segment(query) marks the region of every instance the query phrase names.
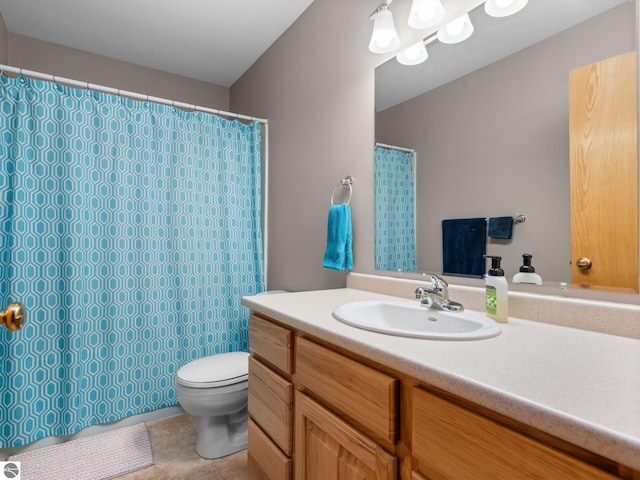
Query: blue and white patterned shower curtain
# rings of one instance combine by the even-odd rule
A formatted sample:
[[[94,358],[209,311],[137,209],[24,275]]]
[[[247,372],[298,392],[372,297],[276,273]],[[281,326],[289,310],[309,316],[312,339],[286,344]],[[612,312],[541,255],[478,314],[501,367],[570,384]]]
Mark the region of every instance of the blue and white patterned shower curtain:
[[[248,313],[240,297],[264,290],[261,207],[260,124],[248,125],[199,112],[184,112],[174,108],[30,79],[1,77],[0,82],[0,307],[17,300],[24,304],[28,313],[23,329],[12,333],[0,327],[0,448],[20,446],[46,436],[72,433],[89,425],[108,422],[177,403],[171,377],[184,363],[209,354],[248,349]]]
[[[374,158],[375,194],[375,268],[379,270],[411,272],[416,272],[415,200],[414,153],[380,146],[376,146]]]

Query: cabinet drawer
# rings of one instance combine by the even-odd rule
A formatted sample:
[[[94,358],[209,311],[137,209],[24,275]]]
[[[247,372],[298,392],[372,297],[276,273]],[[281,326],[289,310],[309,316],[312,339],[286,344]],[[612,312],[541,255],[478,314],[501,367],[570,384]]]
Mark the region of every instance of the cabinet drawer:
[[[281,377],[251,356],[249,362],[249,374],[248,407],[250,416],[255,420],[269,437],[282,449],[284,453],[290,456],[292,452],[292,384]]]
[[[249,418],[248,425],[248,451],[247,468],[249,478],[253,480],[290,480],[292,475],[292,463],[290,458],[286,457],[261,429]]]
[[[370,431],[372,435],[395,444],[397,438],[398,380],[335,352],[303,338],[298,337],[296,347],[296,377],[300,385],[319,396],[336,411],[352,419]]]
[[[293,333],[289,330],[252,314],[250,318],[249,332],[250,350],[255,354],[287,374],[293,373],[293,360],[292,345]]]
[[[543,479],[557,479],[564,478],[593,480],[618,478],[558,450],[547,446],[496,422],[421,389],[413,389],[412,430],[412,449],[414,457],[420,461],[420,472],[433,479],[458,479],[471,478],[479,480]]]

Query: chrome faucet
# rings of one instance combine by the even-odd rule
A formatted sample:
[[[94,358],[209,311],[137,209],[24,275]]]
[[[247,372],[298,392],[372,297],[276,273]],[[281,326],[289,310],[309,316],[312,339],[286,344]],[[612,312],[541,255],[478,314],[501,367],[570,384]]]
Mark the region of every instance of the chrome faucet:
[[[414,292],[416,299],[421,300],[420,305],[435,310],[444,310],[454,312],[459,312],[464,310],[463,304],[449,300],[448,285],[446,281],[436,275],[432,274],[431,279],[432,286],[429,288],[418,287]]]

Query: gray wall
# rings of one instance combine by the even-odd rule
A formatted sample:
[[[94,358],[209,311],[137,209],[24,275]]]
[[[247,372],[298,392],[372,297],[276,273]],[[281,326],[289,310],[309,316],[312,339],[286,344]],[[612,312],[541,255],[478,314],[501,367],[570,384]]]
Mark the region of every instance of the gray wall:
[[[0,13],[0,63],[4,64],[8,64],[8,41],[7,37],[8,35],[4,20]]]
[[[223,110],[229,110],[229,88],[140,66],[106,57],[8,32],[8,64],[13,66],[121,89],[180,101]]]
[[[326,241],[327,214],[332,190],[342,177],[350,174],[354,179],[351,207],[354,232],[354,271],[373,272],[373,188],[374,98],[374,66],[381,58],[368,52],[367,47],[372,26],[367,16],[376,8],[377,1],[316,0],[231,89],[231,108],[269,119],[269,242],[268,287],[272,289],[301,290],[344,287],[346,273],[322,268],[322,262]]]
[[[613,10],[455,81],[376,115],[376,140],[383,143],[413,148],[417,151],[417,240],[418,266],[423,270],[442,271],[442,243],[441,220],[446,218],[483,217],[526,214],[526,223],[515,225],[512,241],[489,239],[487,254],[501,255],[507,277],[517,273],[524,253],[532,253],[535,268],[546,280],[571,282],[569,187],[568,70],[635,49],[635,4],[627,3]]]

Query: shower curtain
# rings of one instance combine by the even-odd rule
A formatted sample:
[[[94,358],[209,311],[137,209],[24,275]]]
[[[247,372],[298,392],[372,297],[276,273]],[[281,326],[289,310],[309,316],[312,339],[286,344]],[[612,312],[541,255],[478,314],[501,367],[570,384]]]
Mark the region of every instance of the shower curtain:
[[[0,448],[17,447],[49,435],[71,434],[85,427],[177,404],[171,376],[184,364],[198,357],[229,351],[248,350],[248,313],[240,298],[264,290],[261,207],[260,123],[244,124],[200,112],[185,112],[172,107],[30,79],[0,77],[0,308],[15,300],[24,303],[28,314],[22,331],[12,332],[0,327]]]
[[[414,153],[376,145],[374,158],[375,194],[375,270],[412,272],[416,271],[415,197],[414,158]]]

